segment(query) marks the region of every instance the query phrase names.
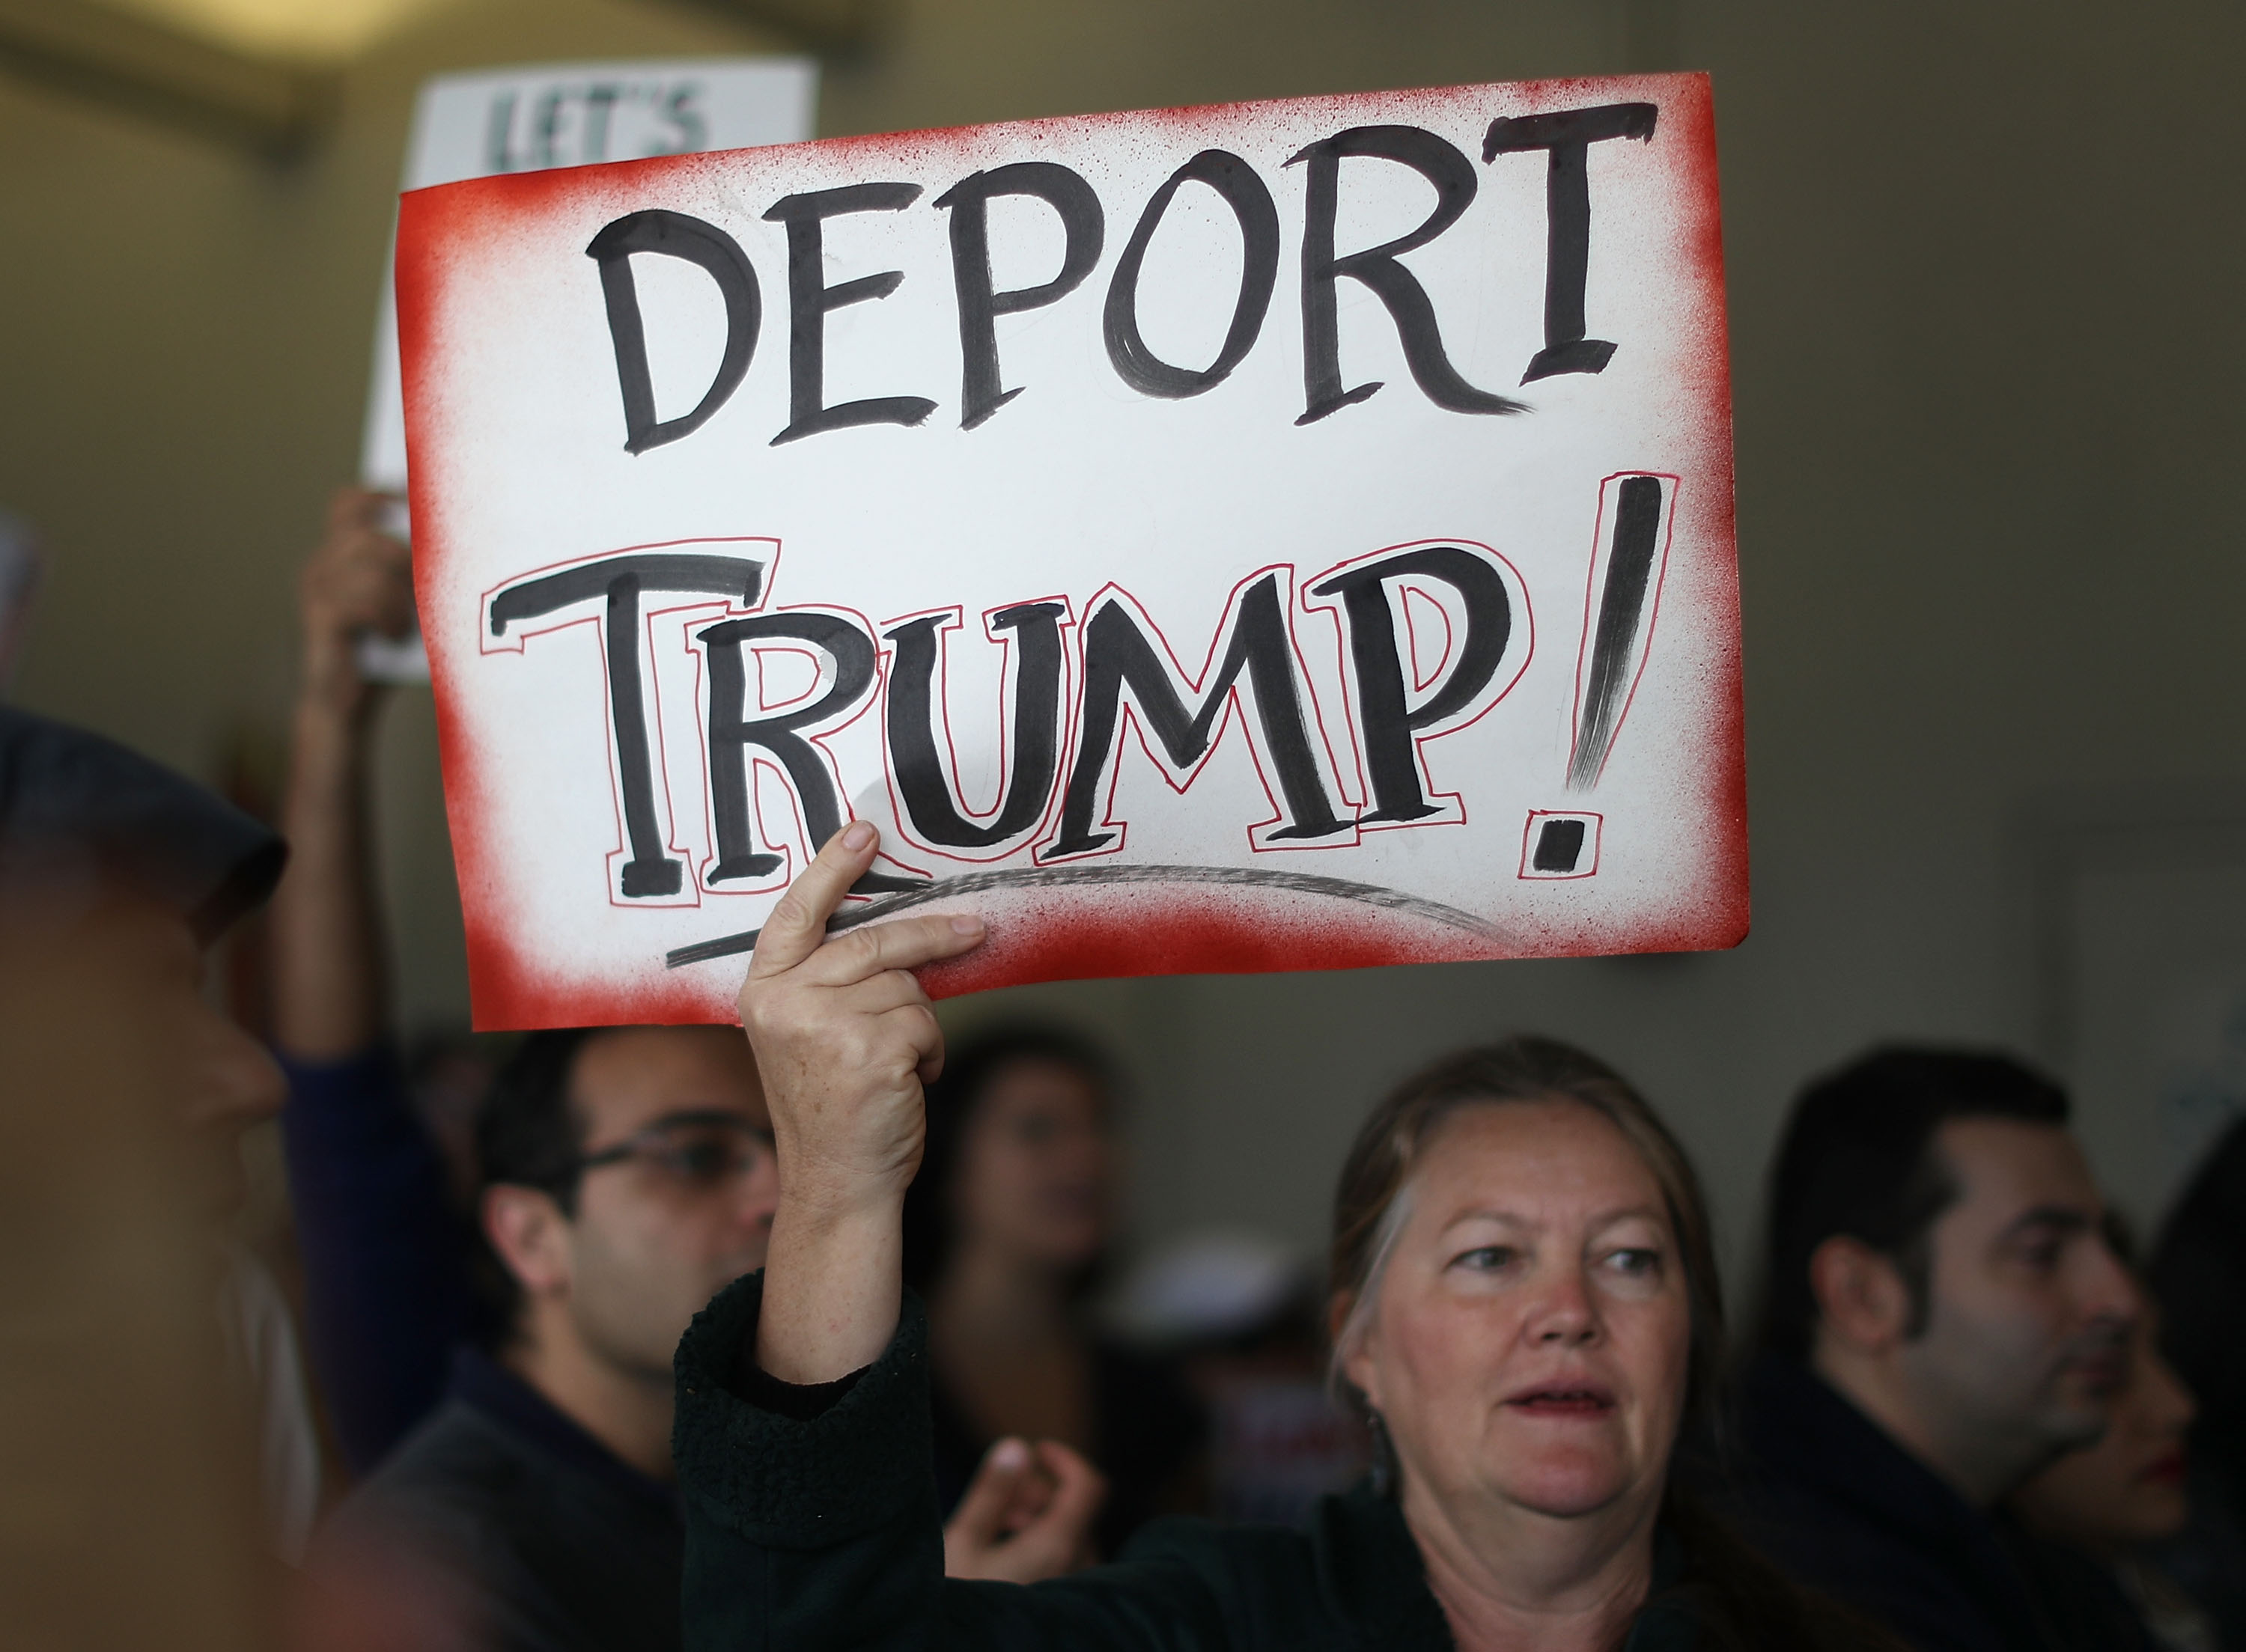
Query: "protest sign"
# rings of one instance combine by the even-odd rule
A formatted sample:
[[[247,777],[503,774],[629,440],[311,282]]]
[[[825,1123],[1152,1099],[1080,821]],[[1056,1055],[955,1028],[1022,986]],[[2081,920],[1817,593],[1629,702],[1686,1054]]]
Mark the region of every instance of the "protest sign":
[[[1042,121],[660,160],[459,183],[406,197],[397,264],[420,608],[434,671],[479,1026],[728,1018],[746,951],[787,880],[854,813],[881,825],[886,853],[837,921],[972,908],[990,921],[988,944],[926,977],[938,994],[1046,978],[1712,948],[1745,934],[1746,879],[1727,360],[1710,89],[1701,76],[1650,76],[1341,97]]]
[[[777,58],[554,64],[436,77],[424,85],[417,99],[401,186],[407,192],[464,179],[609,161],[801,141],[812,135],[817,67],[809,59]],[[393,293],[385,280],[379,301],[360,470],[362,486],[403,494],[408,484]],[[361,642],[361,667],[380,681],[426,681],[429,672],[418,636],[398,644],[371,635]],[[406,514],[400,510],[391,526],[403,534]]]

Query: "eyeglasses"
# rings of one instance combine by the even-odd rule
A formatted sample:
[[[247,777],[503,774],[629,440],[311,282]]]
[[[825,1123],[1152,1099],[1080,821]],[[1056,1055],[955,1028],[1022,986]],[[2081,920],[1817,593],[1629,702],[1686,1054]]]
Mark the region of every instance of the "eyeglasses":
[[[774,1154],[772,1132],[732,1112],[708,1110],[677,1113],[656,1120],[612,1146],[579,1157],[572,1168],[578,1174],[616,1164],[639,1162],[684,1187],[711,1191],[747,1174]]]

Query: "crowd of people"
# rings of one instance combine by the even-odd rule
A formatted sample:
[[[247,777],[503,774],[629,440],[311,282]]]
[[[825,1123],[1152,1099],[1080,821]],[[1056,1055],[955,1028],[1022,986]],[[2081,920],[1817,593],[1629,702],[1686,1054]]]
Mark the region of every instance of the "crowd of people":
[[[807,864],[761,931],[731,1027],[588,1027],[528,1034],[495,1060],[458,1043],[409,1061],[391,1034],[367,819],[375,690],[357,669],[357,639],[411,627],[409,560],[372,494],[346,492],[303,580],[304,665],[278,832],[122,747],[39,717],[0,709],[0,1095],[93,1082],[103,1151],[44,1136],[7,1107],[24,1235],[108,1175],[135,1211],[99,1277],[163,1279],[131,1322],[142,1356],[235,1397],[234,1424],[167,1458],[141,1438],[191,1383],[98,1449],[140,1451],[144,1495],[105,1519],[195,1526],[184,1553],[214,1577],[236,1514],[286,1566],[277,1618],[241,1608],[256,1584],[185,1590],[167,1609],[305,1652],[720,1649],[1917,1649],[1921,1652],[2215,1652],[2246,1642],[2246,1124],[2229,1132],[2142,1251],[2106,1202],[2050,1078],[1997,1051],[1887,1046],[1814,1079],[1795,1098],[1772,1166],[1751,1323],[1731,1329],[1698,1174],[1654,1104],[1592,1053],[1528,1035],[1452,1054],[1374,1101],[1338,1173],[1324,1284],[1246,1259],[1237,1302],[1153,1345],[1115,1314],[1123,1084],[1104,1050],[1060,1027],[1004,1025],[949,1049],[914,971],[982,943],[979,920],[925,914],[829,935],[826,923],[878,851],[876,828],[852,821]],[[301,1268],[301,1314],[252,1255],[216,1246],[241,1131],[279,1112]],[[198,958],[269,897],[271,1037],[261,1045],[197,990]],[[54,1316],[17,1389],[66,1410],[114,1410],[66,1373],[140,1364]],[[1314,1478],[1242,1489],[1249,1415],[1285,1416]],[[224,1340],[198,1364],[180,1295],[212,1302]],[[84,1472],[10,1447],[58,1487]]]

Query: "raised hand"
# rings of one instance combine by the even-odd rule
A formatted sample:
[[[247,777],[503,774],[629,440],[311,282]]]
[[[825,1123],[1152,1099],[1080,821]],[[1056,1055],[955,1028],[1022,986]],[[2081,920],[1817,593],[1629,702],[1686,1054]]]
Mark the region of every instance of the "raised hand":
[[[1008,1438],[991,1446],[944,1531],[945,1573],[949,1577],[1028,1583],[1065,1574],[1092,1562],[1090,1527],[1106,1498],[1106,1482],[1086,1459],[1063,1444]]]
[[[774,908],[759,938],[738,1003],[771,1106],[780,1180],[755,1357],[767,1374],[794,1384],[834,1381],[873,1362],[895,1332],[901,1295],[902,1199],[919,1162],[924,1132],[922,1084],[942,1067],[942,1030],[912,969],[972,949],[985,933],[977,917],[919,916],[867,926],[829,938],[825,926],[849,888],[871,866],[879,840],[875,827],[856,820],[827,844]]]
[[[359,634],[370,630],[394,638],[405,636],[415,618],[408,547],[380,527],[388,496],[363,488],[340,488],[330,504],[324,538],[305,568],[298,589],[304,639],[303,700],[307,706],[346,714],[358,710],[370,697],[356,661]]]
[[[382,1035],[385,994],[368,840],[367,777],[376,696],[358,669],[357,643],[364,630],[402,636],[415,620],[408,547],[380,527],[386,495],[348,486],[334,494],[322,540],[303,570],[298,591],[303,636],[303,676],[292,724],[290,768],[282,819],[291,857],[271,910],[274,1033],[281,1046],[302,1060],[334,1061],[363,1052]]]

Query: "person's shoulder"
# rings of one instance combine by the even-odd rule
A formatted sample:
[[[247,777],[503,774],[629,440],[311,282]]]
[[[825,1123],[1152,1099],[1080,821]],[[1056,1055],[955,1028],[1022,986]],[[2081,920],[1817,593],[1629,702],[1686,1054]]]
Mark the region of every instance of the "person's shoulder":
[[[1868,1512],[1805,1484],[1765,1481],[1754,1496],[1725,1510],[1738,1533],[1789,1579],[1916,1646],[1928,1649],[1978,1648],[2000,1642],[1986,1589],[1974,1587],[1974,1556],[1931,1547],[1923,1534],[1902,1533]],[[1834,1646],[1852,1644],[1838,1629]]]
[[[506,1438],[457,1398],[443,1404],[337,1506],[317,1530],[306,1562],[313,1601],[348,1620],[367,1610],[405,1613],[417,1628],[413,1636],[395,1636],[396,1643],[446,1648],[483,1645],[499,1609],[490,1580],[500,1567],[493,1549],[505,1546],[514,1527],[507,1512],[521,1505],[522,1465],[514,1460]]]
[[[415,1602],[417,1613],[468,1648],[497,1645],[552,1648],[675,1644],[680,1538],[676,1521],[659,1510],[588,1494],[586,1479],[541,1451],[539,1445],[457,1396],[448,1400],[338,1506],[316,1539],[310,1565],[316,1586],[337,1600],[385,1594]],[[426,1642],[450,1652],[455,1639]]]
[[[1769,1474],[1751,1482],[1719,1505],[1739,1534],[1788,1573],[1824,1588],[1859,1578],[1889,1580],[1940,1572],[1941,1565],[1907,1534],[1898,1533],[1871,1511],[1832,1493],[1815,1481]]]
[[[377,1525],[391,1528],[432,1523],[450,1526],[463,1520],[482,1522],[497,1509],[518,1506],[543,1477],[532,1454],[514,1433],[495,1424],[477,1408],[456,1397],[446,1400],[407,1437],[339,1506],[334,1518],[348,1528]]]

